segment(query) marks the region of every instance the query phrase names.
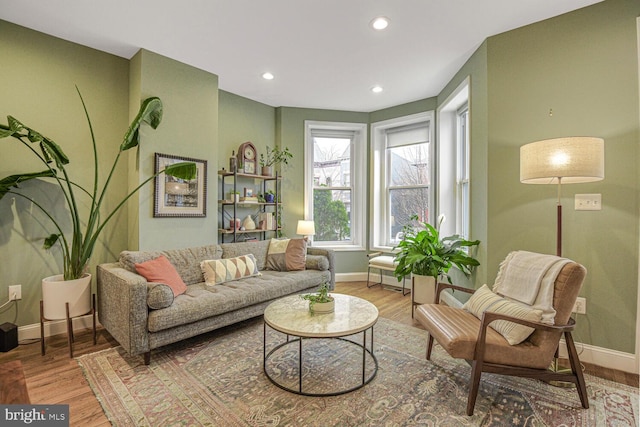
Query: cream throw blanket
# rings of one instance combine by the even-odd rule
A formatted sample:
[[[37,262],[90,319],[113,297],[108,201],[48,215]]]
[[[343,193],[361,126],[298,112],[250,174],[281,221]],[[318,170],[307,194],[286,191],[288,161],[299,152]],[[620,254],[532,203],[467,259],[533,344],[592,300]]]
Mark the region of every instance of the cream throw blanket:
[[[543,311],[541,323],[553,325],[556,313],[553,304],[554,283],[560,271],[570,260],[555,256],[522,251],[514,251],[509,254],[501,264],[493,287],[493,291],[510,299],[518,301],[528,305],[535,309],[539,309]]]

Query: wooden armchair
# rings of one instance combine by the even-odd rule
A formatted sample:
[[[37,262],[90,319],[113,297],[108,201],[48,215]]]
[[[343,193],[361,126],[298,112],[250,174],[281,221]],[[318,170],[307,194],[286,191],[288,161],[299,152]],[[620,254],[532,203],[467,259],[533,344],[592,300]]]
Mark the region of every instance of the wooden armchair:
[[[480,320],[464,309],[455,308],[440,304],[425,304],[418,307],[415,316],[429,333],[426,359],[430,360],[434,339],[453,357],[465,359],[472,366],[467,407],[467,415],[473,415],[477,395],[482,372],[533,378],[545,381],[559,381],[575,383],[583,409],[589,407],[585,382],[571,332],[576,322],[569,316],[586,275],[586,269],[578,263],[570,262],[561,269],[554,283],[553,306],[556,311],[554,326],[524,320],[502,314],[485,311]],[[534,332],[524,341],[516,345],[510,345],[502,335],[488,325],[497,320],[506,320],[534,328]],[[571,372],[558,372],[548,369],[557,353],[559,342],[564,333],[571,368]],[[439,282],[436,291],[436,302],[443,290],[448,288],[473,294],[474,290]]]

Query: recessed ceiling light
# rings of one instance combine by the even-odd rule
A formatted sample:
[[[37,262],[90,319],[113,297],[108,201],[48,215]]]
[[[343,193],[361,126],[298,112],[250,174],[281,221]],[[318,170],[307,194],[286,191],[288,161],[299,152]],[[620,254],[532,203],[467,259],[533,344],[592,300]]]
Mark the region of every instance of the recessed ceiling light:
[[[382,16],[375,18],[371,21],[370,25],[371,25],[373,29],[378,30],[382,30],[388,27],[389,23],[389,19],[383,16]]]
[[[274,79],[274,75],[273,74],[269,72],[266,72],[262,74],[262,77],[267,80],[272,80]]]
[[[371,88],[371,91],[375,93],[379,93],[383,91],[383,88],[381,86],[377,85]]]

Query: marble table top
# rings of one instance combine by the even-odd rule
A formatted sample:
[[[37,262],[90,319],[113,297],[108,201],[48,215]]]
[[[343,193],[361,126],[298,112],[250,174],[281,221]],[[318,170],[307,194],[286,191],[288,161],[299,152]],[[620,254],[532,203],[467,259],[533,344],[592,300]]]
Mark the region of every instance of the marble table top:
[[[366,330],[375,324],[378,318],[378,310],[372,303],[357,297],[334,293],[329,294],[335,298],[335,312],[323,314],[316,313],[312,314],[308,309],[309,302],[296,295],[288,296],[275,301],[266,308],[264,314],[264,322],[274,329],[287,334],[302,337],[322,338],[327,337],[339,337],[354,334]]]

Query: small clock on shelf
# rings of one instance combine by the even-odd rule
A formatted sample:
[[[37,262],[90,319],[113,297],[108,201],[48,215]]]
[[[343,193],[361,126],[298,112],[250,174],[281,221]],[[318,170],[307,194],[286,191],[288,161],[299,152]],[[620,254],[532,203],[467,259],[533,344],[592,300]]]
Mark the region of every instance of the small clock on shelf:
[[[241,144],[238,151],[238,159],[239,163],[244,165],[244,169],[245,173],[252,174],[256,174],[256,166],[257,156],[255,146],[250,142],[246,142]]]

